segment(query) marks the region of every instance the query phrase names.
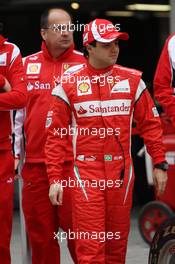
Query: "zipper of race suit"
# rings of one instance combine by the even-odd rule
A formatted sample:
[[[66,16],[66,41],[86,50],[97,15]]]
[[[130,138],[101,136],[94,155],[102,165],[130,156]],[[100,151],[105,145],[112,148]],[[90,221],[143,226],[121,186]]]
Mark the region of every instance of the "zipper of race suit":
[[[116,138],[118,142],[122,152],[123,160],[123,169],[121,170],[120,177],[120,189],[123,185],[125,173],[125,169],[126,163],[125,159],[124,150],[122,145],[120,141],[116,135]],[[98,82],[99,82],[99,79],[97,83],[98,83],[99,91],[100,102],[101,101],[102,101],[100,90],[101,87]],[[102,118],[104,124],[105,126],[105,123],[103,119],[103,115]]]
[[[126,162],[125,158],[124,151],[123,147],[118,137],[116,135],[116,140],[117,140],[122,152],[123,160],[123,167],[120,174],[120,189],[123,185],[125,173]]]

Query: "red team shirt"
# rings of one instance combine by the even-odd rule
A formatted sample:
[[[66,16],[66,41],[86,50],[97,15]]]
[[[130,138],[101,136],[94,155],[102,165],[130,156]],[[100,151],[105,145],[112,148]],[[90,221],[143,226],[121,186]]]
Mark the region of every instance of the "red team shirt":
[[[171,34],[167,39],[161,54],[157,67],[154,79],[154,92],[155,96],[159,103],[163,108],[166,114],[171,120],[174,127],[175,127],[175,34]]]
[[[22,60],[19,48],[14,44],[10,43],[0,34],[0,84],[1,82],[0,89],[0,146],[0,150],[7,150],[11,149],[11,136],[12,132],[11,125],[11,119],[10,110],[24,107],[26,103],[27,96],[26,95],[26,86],[23,67],[22,64]],[[3,83],[4,76],[8,81],[12,88],[12,92],[4,92],[1,88],[4,86]]]
[[[24,121],[24,128],[26,140],[26,162],[34,163],[45,162],[44,146],[46,139],[46,135],[45,130],[47,113],[52,99],[51,93],[53,88],[60,82],[60,78],[63,73],[71,67],[81,63],[84,63],[85,61],[83,54],[75,50],[73,45],[57,59],[54,59],[49,53],[43,41],[41,51],[24,58],[24,67],[27,78],[28,100],[27,104],[26,109],[18,111],[15,120],[15,154],[16,156],[20,155],[20,141],[22,134],[22,125]],[[70,145],[69,150],[72,154],[71,146]],[[70,154],[68,159],[71,159]]]

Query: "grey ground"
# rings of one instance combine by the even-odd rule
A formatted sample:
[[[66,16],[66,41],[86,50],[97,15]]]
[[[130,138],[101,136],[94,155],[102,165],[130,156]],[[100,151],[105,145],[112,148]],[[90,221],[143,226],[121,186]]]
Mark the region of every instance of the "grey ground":
[[[137,223],[138,210],[137,210],[132,213],[131,224],[131,230],[129,240],[129,244],[128,248],[126,264],[146,264],[148,263],[148,259],[149,249],[147,245],[142,239],[140,235],[138,230]],[[13,227],[13,233],[11,247],[12,260],[12,264],[31,264],[29,263],[22,263],[21,258],[21,253],[22,255],[21,248],[22,248],[21,244],[21,240],[19,222],[19,217],[17,213],[16,212],[14,216]],[[70,258],[69,253],[66,247],[66,243],[61,243],[61,264],[73,264],[73,263]]]

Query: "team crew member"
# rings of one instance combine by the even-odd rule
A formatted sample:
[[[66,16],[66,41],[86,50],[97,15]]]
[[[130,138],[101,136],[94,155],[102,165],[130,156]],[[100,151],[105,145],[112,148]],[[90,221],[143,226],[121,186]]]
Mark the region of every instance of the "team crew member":
[[[154,94],[159,103],[163,108],[163,109],[167,115],[171,120],[173,126],[175,127],[175,96],[174,98],[175,92],[175,34],[171,34],[166,41],[161,54],[157,67],[154,79]]]
[[[25,106],[27,98],[26,87],[24,72],[22,64],[22,60],[19,48],[14,44],[9,42],[0,34],[0,121],[0,188],[0,232],[1,236],[0,243],[0,263],[9,264],[11,263],[10,252],[10,242],[12,227],[13,200],[14,182],[14,161],[12,153],[11,134],[12,134],[11,127],[11,115],[10,110],[20,108]]]
[[[24,66],[27,77],[28,97],[28,102],[26,108],[17,113],[15,123],[15,132],[16,136],[15,145],[15,154],[20,156],[20,139],[22,136],[22,126],[24,118],[24,131],[26,139],[25,158],[24,166],[22,171],[22,175],[24,182],[22,203],[27,229],[32,250],[32,263],[35,264],[59,263],[60,256],[59,251],[59,246],[56,239],[54,239],[54,232],[57,234],[59,223],[64,230],[71,228],[71,210],[69,193],[67,189],[64,198],[65,206],[58,208],[53,206],[50,201],[48,195],[49,186],[45,163],[44,145],[46,140],[45,127],[47,114],[52,97],[51,94],[53,88],[60,82],[60,78],[64,71],[68,71],[69,67],[85,62],[83,54],[74,50],[73,33],[69,27],[71,23],[70,15],[62,9],[52,8],[44,12],[41,17],[41,35],[43,39],[41,51],[24,58]],[[69,153],[65,162],[64,171],[61,177],[69,177],[73,158],[71,144],[69,147]],[[76,262],[73,246],[74,240],[68,242],[69,249],[74,260]]]
[[[132,191],[134,179],[130,148],[131,128],[133,116],[137,123],[140,133],[144,140],[148,150],[153,159],[154,167],[154,180],[159,194],[164,191],[167,179],[167,175],[165,171],[159,168],[163,165],[167,165],[162,144],[162,134],[160,122],[156,109],[144,83],[141,79],[142,73],[133,69],[125,68],[115,64],[119,53],[118,39],[128,40],[128,33],[118,32],[109,20],[97,19],[87,25],[83,37],[83,41],[88,59],[88,63],[73,74],[76,81],[72,86],[67,78],[53,90],[54,100],[51,107],[52,121],[48,129],[48,135],[46,143],[46,150],[47,168],[50,184],[50,197],[53,204],[61,204],[64,196],[64,190],[61,185],[61,178],[66,151],[68,136],[61,137],[59,131],[68,127],[71,123],[71,117],[74,116],[77,129],[77,134],[75,140],[75,156],[74,181],[79,182],[73,190],[73,222],[76,235],[76,251],[79,263],[84,264],[96,263],[107,264],[124,264],[130,223],[130,211],[132,200]],[[106,182],[106,188],[102,190],[99,184],[100,180]],[[100,137],[100,129],[105,129],[106,137]],[[80,132],[84,128],[89,134]],[[84,237],[81,236],[84,231]]]

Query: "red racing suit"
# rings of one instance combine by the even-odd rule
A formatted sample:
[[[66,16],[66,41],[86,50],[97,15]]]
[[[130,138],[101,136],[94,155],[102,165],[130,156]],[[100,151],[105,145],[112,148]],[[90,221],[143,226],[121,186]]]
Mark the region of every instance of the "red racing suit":
[[[11,110],[23,107],[25,106],[27,100],[26,87],[24,72],[22,64],[22,60],[19,48],[14,44],[10,43],[0,34],[0,121],[0,187],[0,231],[1,235],[0,244],[0,262],[6,264],[11,264],[10,251],[10,240],[12,228],[13,201],[14,181],[14,161],[12,153],[11,135],[12,133],[11,119],[12,115]],[[2,89],[5,83],[5,78],[7,79],[11,87],[11,92],[3,92]]]
[[[175,34],[171,34],[166,41],[164,46],[159,60],[154,78],[154,93],[155,97],[160,105],[164,108],[163,109],[168,117],[170,118],[173,125],[175,128],[175,74]]]
[[[73,223],[76,241],[76,251],[78,259],[78,263],[85,264],[89,263],[108,264],[125,264],[126,249],[130,222],[130,210],[132,202],[132,193],[134,178],[130,147],[131,145],[131,126],[133,117],[138,124],[138,128],[142,137],[143,137],[148,150],[153,159],[154,164],[159,163],[165,160],[164,151],[162,144],[162,133],[160,121],[157,111],[141,77],[141,72],[116,65],[103,70],[95,70],[89,64],[67,78],[63,79],[61,84],[56,87],[52,93],[55,97],[50,110],[52,114],[45,148],[47,168],[50,184],[61,180],[62,173],[69,131],[69,125],[72,123],[77,130],[71,131],[75,136],[73,140],[74,144],[75,165],[74,170],[74,177],[71,182],[73,189]]]
[[[81,52],[75,51],[73,45],[69,49],[56,59],[53,58],[48,51],[44,42],[43,42],[41,51],[24,58],[24,67],[27,77],[28,99],[26,108],[17,112],[15,119],[15,156],[21,155],[20,142],[22,135],[22,126],[24,122],[24,132],[26,141],[25,150],[25,162],[22,172],[22,176],[24,181],[23,192],[23,207],[27,229],[32,250],[32,264],[45,263],[60,263],[59,250],[57,240],[54,239],[54,232],[58,233],[59,224],[64,229],[71,228],[71,207],[66,205],[70,203],[70,194],[67,189],[65,200],[64,206],[58,209],[51,204],[48,195],[49,186],[45,163],[44,144],[45,146],[46,136],[45,129],[47,113],[52,99],[51,93],[53,88],[60,82],[61,75],[71,66],[85,62],[85,60]],[[64,170],[63,177],[68,177],[71,171],[73,158],[71,145],[70,142],[68,146],[69,148],[68,155]],[[76,263],[73,247],[73,241],[68,242],[69,249],[74,260]]]

